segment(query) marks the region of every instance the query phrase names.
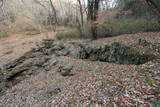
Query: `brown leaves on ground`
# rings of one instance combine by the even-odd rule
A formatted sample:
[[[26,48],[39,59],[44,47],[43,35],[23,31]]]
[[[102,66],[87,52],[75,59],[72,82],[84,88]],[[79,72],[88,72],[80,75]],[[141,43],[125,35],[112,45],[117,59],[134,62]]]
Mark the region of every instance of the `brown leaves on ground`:
[[[64,56],[52,56],[51,59],[57,60],[58,64],[54,65],[50,71],[46,72],[41,72],[36,75],[32,75],[27,79],[7,90],[6,94],[0,97],[0,106],[4,107],[7,106],[20,106],[18,107],[27,106],[25,107],[31,106],[36,107],[34,106],[51,107],[49,106],[56,107],[63,107],[65,106],[70,107],[74,107],[78,106],[83,107],[129,107],[151,107],[152,102],[160,100],[160,65],[159,61],[151,62],[141,65],[137,66],[133,65],[122,65],[102,62],[94,61],[95,62],[85,60],[75,59],[70,57]],[[65,41],[65,43],[70,42],[87,42],[91,45],[98,45],[109,44],[114,41],[115,42],[120,42],[127,45],[137,48],[142,47],[138,45],[138,39],[142,38],[150,42],[156,43],[160,43],[160,33],[139,33],[134,35],[124,35],[116,37],[96,40],[97,41],[88,42],[88,40],[73,40]],[[72,70],[73,76],[67,76],[63,77],[59,72],[56,72],[61,65],[66,65],[69,64],[73,66]]]

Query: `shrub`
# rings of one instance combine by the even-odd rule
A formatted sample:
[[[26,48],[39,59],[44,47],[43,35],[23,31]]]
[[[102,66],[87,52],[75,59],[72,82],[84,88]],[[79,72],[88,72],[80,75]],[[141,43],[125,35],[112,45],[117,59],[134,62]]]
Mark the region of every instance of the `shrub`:
[[[98,25],[98,36],[101,37],[113,36],[123,34],[130,34],[140,32],[156,31],[159,31],[160,29],[160,25],[158,21],[154,19],[153,19],[149,21],[148,21],[144,19],[109,19],[107,20],[103,23]]]
[[[70,30],[58,32],[56,35],[57,39],[59,39],[60,41],[60,39],[73,38],[79,38],[80,36],[80,34],[77,29],[73,29],[72,31],[70,28]]]
[[[65,31],[62,31],[57,33],[56,35],[57,39],[66,39],[69,38],[67,39],[72,38],[81,38],[81,34],[79,29],[75,28],[69,28]],[[90,30],[89,26],[90,28],[89,24],[85,24],[83,29],[84,29],[82,36],[82,38],[90,38],[91,36]]]
[[[142,18],[136,19],[127,19],[123,18],[125,19],[107,19],[105,22],[101,23],[98,24],[98,37],[100,38],[105,37],[109,37],[124,34],[131,34],[141,32],[151,32],[160,31],[160,25],[158,21],[159,20],[154,19],[147,21],[147,20]],[[62,32],[57,33],[57,35],[56,35],[58,39],[67,38],[80,38],[80,33],[78,29],[74,28],[70,28],[69,30]],[[81,37],[85,38],[89,38],[91,37],[90,26],[89,22],[88,22],[84,24],[84,28],[83,36]]]

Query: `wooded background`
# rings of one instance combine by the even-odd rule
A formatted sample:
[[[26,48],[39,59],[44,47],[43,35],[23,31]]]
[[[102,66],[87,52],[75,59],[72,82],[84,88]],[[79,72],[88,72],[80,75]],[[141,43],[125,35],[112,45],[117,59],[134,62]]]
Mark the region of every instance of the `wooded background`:
[[[61,38],[69,36],[74,37],[91,37],[95,39],[98,37],[104,37],[117,35],[126,33],[130,33],[154,31],[159,31],[160,27],[159,23],[160,9],[160,0],[0,0],[0,38],[14,33],[33,30],[40,32],[56,31],[56,26],[65,26],[73,29],[66,32],[61,32],[57,35]]]

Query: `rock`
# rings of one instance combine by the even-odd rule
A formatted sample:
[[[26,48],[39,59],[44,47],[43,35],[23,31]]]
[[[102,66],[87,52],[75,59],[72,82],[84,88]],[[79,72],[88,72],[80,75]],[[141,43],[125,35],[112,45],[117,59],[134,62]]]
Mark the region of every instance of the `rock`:
[[[51,44],[50,45],[48,44],[47,46],[40,47],[40,49],[39,49],[44,55],[53,55],[54,54],[58,56],[62,54],[57,54],[57,53],[61,53],[61,50],[63,50],[65,48],[63,44],[52,44],[52,47]],[[49,45],[49,46],[48,46]]]
[[[47,49],[52,48],[54,46],[53,42],[54,44],[54,40],[52,39],[43,39],[42,44],[43,47]]]
[[[37,58],[43,55],[41,52],[36,52],[32,54],[32,58]]]
[[[144,54],[137,50],[133,49],[130,48],[130,47],[122,45],[118,43],[113,43],[110,48],[110,53],[108,61],[111,62],[121,64],[132,64],[137,65],[142,64],[154,59],[154,55],[152,55]]]
[[[59,61],[55,60],[50,62],[50,66],[53,66],[57,64],[58,62]]]
[[[51,55],[55,53],[55,48],[53,47],[47,50],[47,55]]]
[[[138,40],[139,44],[140,45],[145,46],[155,51],[160,53],[160,43],[155,43],[149,42],[145,40],[141,39]]]
[[[3,65],[1,63],[0,66],[0,72],[4,72],[4,70],[5,70]]]
[[[55,94],[57,94],[61,92],[62,91],[61,88],[51,88],[47,90],[47,94],[49,97]]]
[[[142,53],[139,51],[135,49],[131,49],[130,47],[126,46],[123,45],[117,42],[115,42],[110,45],[112,46],[105,46],[95,47],[91,47],[83,45],[79,45],[81,48],[77,55],[78,58],[83,59],[88,59],[92,61],[101,61],[114,63],[121,64],[133,64],[137,65],[142,64],[149,61],[154,59],[155,57],[154,55],[150,55]]]
[[[37,45],[37,49],[36,50],[41,52],[45,55],[49,55],[49,53],[50,49],[54,47],[55,46],[54,41],[53,39],[43,39],[43,40],[40,45],[38,43]]]
[[[146,46],[150,44],[145,40],[141,39],[138,39],[138,44],[141,45]]]
[[[62,45],[64,44],[57,44],[59,45],[55,45],[54,48],[54,49],[58,51],[63,49],[66,48]]]
[[[60,69],[60,74],[63,76],[70,76],[71,75],[71,71],[73,67],[74,66],[68,65],[64,65],[66,66],[62,66],[58,69]]]
[[[0,73],[0,83],[6,81],[8,77],[8,76],[2,73]]]
[[[42,55],[53,55],[53,54],[58,56],[62,56],[70,54],[67,52],[69,51],[63,51],[65,52],[61,51],[65,49],[65,46],[61,43],[54,43],[54,40],[50,39],[44,39],[41,44],[42,45],[37,45],[38,49],[36,49],[44,54]]]
[[[44,64],[43,66],[45,70],[46,71],[50,71],[52,67],[56,65],[58,62],[57,60],[53,60],[55,61],[50,61]]]
[[[110,62],[114,62],[120,64],[128,64],[128,60],[129,56],[126,54],[129,54],[130,50],[130,48],[126,46],[124,46],[116,42],[115,42],[111,44],[110,50],[110,54],[108,58],[109,63]]]
[[[8,71],[7,75],[7,77],[8,75],[7,80],[10,80],[19,74],[25,71],[29,71],[30,69],[30,67],[21,66],[21,67],[16,68],[10,71]]]
[[[6,82],[0,82],[0,97],[2,93],[3,92],[5,87],[6,87]]]
[[[43,58],[39,58],[34,61],[34,65],[36,66],[43,67],[46,62],[51,58],[47,57],[41,57]]]
[[[24,55],[17,59],[5,65],[5,69],[7,70],[12,69],[21,64],[27,59],[32,58],[32,54],[35,52],[32,51],[30,51],[24,54]]]

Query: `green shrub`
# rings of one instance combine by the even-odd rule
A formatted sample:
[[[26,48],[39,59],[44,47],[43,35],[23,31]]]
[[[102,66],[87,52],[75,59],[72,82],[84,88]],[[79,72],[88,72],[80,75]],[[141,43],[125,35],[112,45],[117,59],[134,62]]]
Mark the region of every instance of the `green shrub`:
[[[98,37],[100,38],[105,37],[109,37],[124,34],[131,34],[141,32],[151,32],[160,31],[160,25],[158,21],[159,20],[153,19],[148,21],[144,19],[140,18],[142,19],[138,18],[140,19],[107,19],[105,22],[98,24]],[[81,35],[79,30],[75,28],[70,28],[69,30],[61,32],[58,32],[56,36],[57,36],[58,39],[75,38],[80,38],[81,36],[79,35]],[[82,38],[89,38],[91,37],[90,26],[89,22],[88,22],[84,24],[84,30]]]
[[[57,39],[65,39],[69,38],[67,39],[72,38],[89,38],[91,37],[90,29],[89,31],[89,25],[85,24],[84,27],[85,25],[84,30],[82,36],[82,37],[81,36],[81,34],[79,30],[75,28],[72,28],[68,29],[65,31],[58,32],[56,35]]]
[[[78,30],[75,29],[71,30],[70,28],[70,30],[58,32],[56,35],[57,39],[61,39],[72,38],[79,38],[80,36],[80,32],[79,34]]]
[[[107,20],[103,23],[98,25],[98,36],[101,37],[113,36],[123,34],[130,34],[140,32],[156,31],[160,31],[160,25],[158,21],[158,20],[153,19],[149,21],[148,21],[144,19],[109,19]]]

